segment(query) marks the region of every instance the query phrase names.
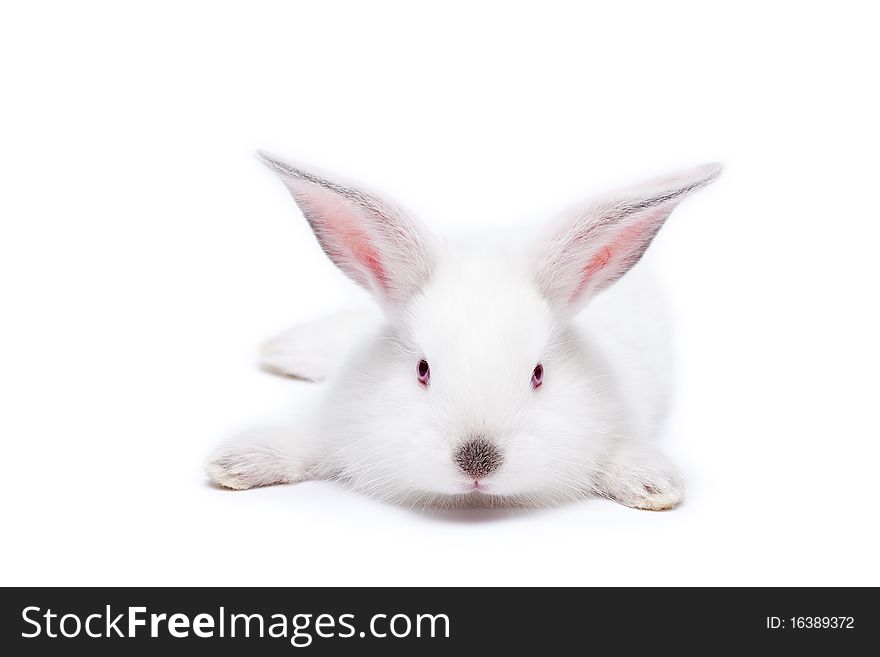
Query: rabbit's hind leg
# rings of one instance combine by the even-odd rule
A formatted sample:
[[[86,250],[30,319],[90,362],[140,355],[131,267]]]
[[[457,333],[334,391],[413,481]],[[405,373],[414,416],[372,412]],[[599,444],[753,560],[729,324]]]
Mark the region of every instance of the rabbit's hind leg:
[[[359,336],[379,324],[376,314],[363,310],[336,313],[292,327],[264,343],[260,351],[259,362],[262,369],[273,374],[315,382],[324,381],[342,361]]]

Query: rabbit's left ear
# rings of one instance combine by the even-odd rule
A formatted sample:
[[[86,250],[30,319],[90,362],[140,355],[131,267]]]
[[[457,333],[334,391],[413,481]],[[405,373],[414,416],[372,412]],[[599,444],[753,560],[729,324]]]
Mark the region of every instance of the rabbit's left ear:
[[[539,245],[535,258],[536,282],[553,307],[567,314],[574,314],[594,295],[617,280],[637,263],[663,224],[677,204],[692,192],[714,181],[721,174],[721,164],[704,165],[673,176],[655,180],[623,192],[564,218],[561,222],[551,225],[545,238]]]

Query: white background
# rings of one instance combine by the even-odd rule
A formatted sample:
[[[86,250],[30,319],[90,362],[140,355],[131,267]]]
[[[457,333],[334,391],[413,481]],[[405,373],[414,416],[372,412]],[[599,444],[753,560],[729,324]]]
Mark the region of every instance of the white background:
[[[796,3],[436,3],[146,3],[33,3],[4,7],[0,21],[0,209],[2,513],[1,584],[249,584],[270,585],[385,584],[878,584],[878,264],[878,127],[876,18],[863,5]],[[638,512],[598,500],[537,512],[424,513],[380,504],[322,482],[232,494],[208,486],[200,469],[208,449],[233,430],[284,407],[306,385],[273,378],[254,368],[256,344],[300,319],[362,299],[360,292],[327,262],[283,188],[252,155],[258,147],[338,173],[396,196],[439,232],[543,220],[570,202],[629,181],[711,160],[726,162],[724,177],[679,207],[655,245],[676,314],[680,347],[677,405],[665,445],[687,473],[690,497],[673,513]]]

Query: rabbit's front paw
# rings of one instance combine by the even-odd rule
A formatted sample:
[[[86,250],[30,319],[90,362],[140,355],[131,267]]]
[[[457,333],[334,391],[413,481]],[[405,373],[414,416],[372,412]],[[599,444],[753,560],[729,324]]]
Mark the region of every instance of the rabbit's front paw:
[[[684,486],[683,481],[666,459],[651,449],[640,445],[630,444],[618,450],[604,466],[596,481],[596,491],[601,495],[615,500],[629,507],[646,510],[658,511],[672,509],[684,499]]]
[[[248,441],[238,441],[225,445],[214,451],[205,464],[204,469],[211,481],[222,487],[235,490],[244,490],[253,488],[294,482],[302,477],[302,469],[290,455],[273,440],[252,440]],[[260,434],[261,439],[268,437]]]
[[[216,451],[208,460],[205,465],[205,471],[212,482],[224,488],[236,490],[242,490],[279,483],[285,483],[281,474],[275,466],[272,456],[264,451],[249,449],[253,446],[223,448]]]
[[[620,496],[618,501],[633,508],[656,511],[666,510],[674,508],[683,500],[684,494],[683,481],[674,473],[670,471],[653,473],[651,477],[638,477],[634,483],[631,490]]]

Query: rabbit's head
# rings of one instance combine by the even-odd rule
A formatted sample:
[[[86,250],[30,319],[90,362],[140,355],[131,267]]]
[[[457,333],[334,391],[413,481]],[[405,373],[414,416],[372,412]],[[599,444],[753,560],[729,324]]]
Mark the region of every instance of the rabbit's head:
[[[640,258],[673,208],[689,193],[713,181],[721,171],[718,165],[707,165],[621,193],[570,212],[545,228],[542,235],[519,248],[453,246],[440,242],[396,204],[378,196],[263,155],[286,184],[331,261],[375,297],[388,319],[387,331],[344,369],[352,373],[352,382],[337,382],[339,413],[348,418],[352,440],[345,457],[353,479],[386,495],[498,495],[529,502],[582,488],[585,475],[597,471],[596,457],[609,440],[604,411],[607,403],[600,362],[570,328],[570,320],[593,297],[626,273]]]

